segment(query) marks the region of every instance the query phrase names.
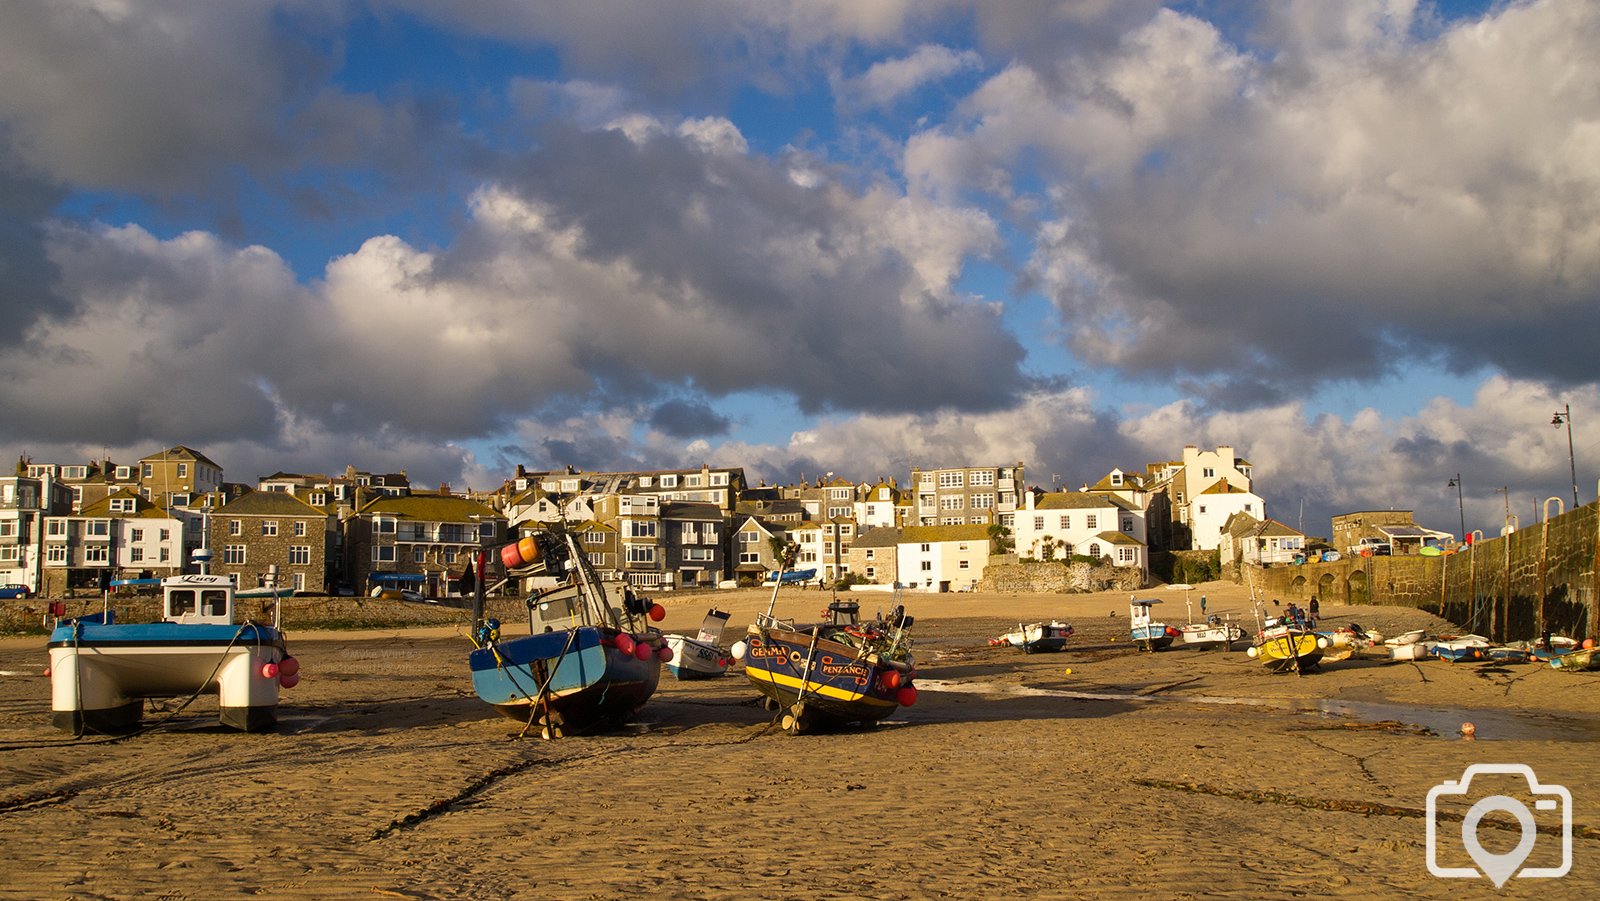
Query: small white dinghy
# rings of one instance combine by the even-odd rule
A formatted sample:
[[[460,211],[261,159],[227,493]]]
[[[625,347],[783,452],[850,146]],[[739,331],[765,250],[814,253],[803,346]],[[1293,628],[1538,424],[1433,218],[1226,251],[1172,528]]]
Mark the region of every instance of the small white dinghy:
[[[670,673],[680,680],[716,678],[726,673],[732,662],[730,652],[720,644],[730,614],[713,608],[708,612],[696,637],[668,633],[662,636],[666,646],[673,653],[666,665]]]
[[[992,646],[1008,646],[1021,648],[1026,653],[1060,651],[1065,649],[1068,639],[1075,633],[1072,625],[1057,620],[1053,620],[1047,623],[1020,624],[1014,629],[989,641]]]

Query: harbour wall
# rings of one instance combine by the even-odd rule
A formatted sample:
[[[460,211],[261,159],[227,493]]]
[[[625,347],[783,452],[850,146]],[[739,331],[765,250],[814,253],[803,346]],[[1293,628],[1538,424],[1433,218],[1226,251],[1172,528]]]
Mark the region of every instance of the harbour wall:
[[[1297,565],[1243,566],[1239,580],[1252,588],[1257,597],[1307,601],[1314,595],[1326,603],[1407,605],[1437,614],[1472,632],[1500,641],[1529,640],[1546,630],[1580,639],[1600,635],[1600,504],[1593,503],[1556,515],[1549,503],[1545,520],[1500,537],[1478,541],[1468,548],[1446,556],[1372,556]]]

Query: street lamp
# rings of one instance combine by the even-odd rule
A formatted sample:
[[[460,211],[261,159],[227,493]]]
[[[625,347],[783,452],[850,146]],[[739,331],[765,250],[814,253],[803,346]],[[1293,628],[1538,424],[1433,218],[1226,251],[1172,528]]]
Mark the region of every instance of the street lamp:
[[[1447,487],[1452,487],[1456,489],[1458,494],[1458,513],[1460,513],[1462,541],[1465,542],[1467,537],[1464,521],[1464,504],[1462,498],[1462,480],[1459,472],[1455,477],[1449,480]]]
[[[1574,510],[1579,506],[1575,467],[1575,456],[1572,437],[1570,405],[1566,404],[1563,411],[1559,411],[1554,414],[1551,423],[1554,427],[1559,428],[1565,423],[1569,445],[1569,463],[1571,470],[1573,501]]]

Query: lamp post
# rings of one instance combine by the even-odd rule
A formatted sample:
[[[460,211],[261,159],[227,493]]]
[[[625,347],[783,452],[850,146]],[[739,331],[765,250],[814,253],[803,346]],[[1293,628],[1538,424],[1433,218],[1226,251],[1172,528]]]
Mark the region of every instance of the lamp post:
[[[1458,498],[1458,512],[1460,516],[1462,540],[1464,543],[1467,539],[1464,521],[1464,505],[1462,497],[1462,481],[1460,473],[1448,481],[1447,487],[1452,487],[1457,490]]]
[[[1569,464],[1571,468],[1571,472],[1573,499],[1573,508],[1577,508],[1579,504],[1575,468],[1575,457],[1571,426],[1570,404],[1564,404],[1564,410],[1554,413],[1551,424],[1558,429],[1564,424],[1566,426],[1569,445]]]

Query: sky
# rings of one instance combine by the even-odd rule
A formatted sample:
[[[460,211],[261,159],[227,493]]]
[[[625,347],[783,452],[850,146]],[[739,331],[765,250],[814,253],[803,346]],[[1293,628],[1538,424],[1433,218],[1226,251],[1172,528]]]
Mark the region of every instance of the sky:
[[[1498,534],[1508,513],[1527,527],[1557,498],[1595,501],[1600,461],[1600,5],[1587,0],[1437,4],[1402,0],[1072,0],[1020,3],[961,0],[551,0],[177,1],[54,0],[0,4],[0,452],[41,462],[130,461],[180,442],[203,451],[241,483],[275,472],[406,471],[415,484],[495,488],[517,467],[615,470],[742,465],[753,485],[824,476],[907,479],[910,468],[1026,463],[1029,484],[1070,487],[1226,443],[1248,459],[1269,517],[1324,537],[1336,513],[1410,508],[1427,527]]]

